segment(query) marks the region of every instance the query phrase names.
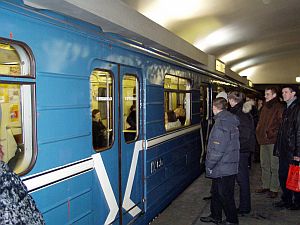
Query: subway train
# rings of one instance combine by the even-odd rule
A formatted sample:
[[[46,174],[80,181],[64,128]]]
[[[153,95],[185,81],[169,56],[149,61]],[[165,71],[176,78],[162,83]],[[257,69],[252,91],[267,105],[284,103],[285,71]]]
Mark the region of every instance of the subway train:
[[[25,5],[19,0],[0,2],[0,19],[2,26],[0,33],[0,142],[5,154],[3,159],[22,179],[43,215],[47,225],[56,224],[147,224],[154,218],[180,193],[200,175],[204,165],[205,145],[212,119],[211,105],[212,99],[220,89],[241,88],[251,92],[252,90],[230,79],[189,64],[184,61],[115,34],[103,32],[100,27],[51,11],[33,8]]]

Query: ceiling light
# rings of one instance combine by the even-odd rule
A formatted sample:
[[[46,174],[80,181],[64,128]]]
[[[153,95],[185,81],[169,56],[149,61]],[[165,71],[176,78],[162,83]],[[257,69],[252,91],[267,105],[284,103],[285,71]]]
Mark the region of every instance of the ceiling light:
[[[300,77],[296,77],[296,82],[300,83]]]

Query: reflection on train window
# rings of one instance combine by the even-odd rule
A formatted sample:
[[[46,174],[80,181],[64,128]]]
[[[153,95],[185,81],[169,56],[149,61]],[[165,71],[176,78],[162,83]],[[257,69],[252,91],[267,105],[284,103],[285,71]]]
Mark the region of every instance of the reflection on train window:
[[[126,143],[132,142],[138,138],[138,127],[139,116],[138,118],[139,112],[139,104],[138,106],[139,100],[138,92],[139,88],[139,82],[136,76],[132,75],[124,75],[122,85],[123,89],[122,94],[123,92],[123,128],[124,138]]]
[[[2,75],[15,76],[28,76],[32,75],[30,70],[30,58],[26,51],[21,47],[18,45],[12,43],[8,43],[2,42],[0,39],[0,74]]]
[[[170,75],[166,75],[164,82],[164,100],[165,116],[164,114],[165,127],[167,131],[182,127],[183,126],[190,125],[191,119],[191,106],[190,102],[191,100],[190,87],[190,82],[188,79],[180,78],[176,76]]]
[[[113,78],[110,72],[98,69],[95,69],[92,73],[90,79],[91,100],[92,128],[92,138],[93,146],[94,150],[101,151],[107,149],[112,145],[113,137]]]

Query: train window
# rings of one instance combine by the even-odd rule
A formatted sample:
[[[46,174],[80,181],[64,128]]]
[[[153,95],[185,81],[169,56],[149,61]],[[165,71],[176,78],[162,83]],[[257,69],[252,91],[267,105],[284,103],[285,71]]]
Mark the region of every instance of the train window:
[[[90,77],[91,102],[92,116],[92,138],[93,146],[94,150],[101,151],[108,149],[112,145],[113,137],[113,78],[110,72],[105,70],[95,69],[92,73]]]
[[[14,76],[29,76],[34,74],[29,70],[31,70],[30,61],[31,63],[30,56],[26,51],[25,48],[22,47],[17,44],[5,42],[1,40],[0,41],[0,73],[1,75]]]
[[[164,118],[166,131],[171,130],[190,124],[191,115],[190,112],[191,105],[190,103],[191,99],[190,88],[190,82],[188,79],[180,78],[179,77],[167,74],[164,81],[164,101],[165,113]]]
[[[130,143],[138,138],[138,130],[139,124],[138,126],[139,116],[138,118],[139,112],[139,105],[138,107],[139,99],[138,93],[139,87],[139,82],[136,76],[134,75],[125,75],[123,78],[123,85],[122,83],[123,91],[123,128],[124,138],[126,143]]]
[[[3,159],[15,173],[22,175],[28,172],[36,159],[35,136],[33,107],[34,103],[34,82],[32,79],[24,78],[19,81],[9,77],[2,80],[2,76],[27,76],[34,77],[33,70],[33,58],[30,54],[30,51],[24,44],[4,39],[0,39],[0,143],[4,152]]]

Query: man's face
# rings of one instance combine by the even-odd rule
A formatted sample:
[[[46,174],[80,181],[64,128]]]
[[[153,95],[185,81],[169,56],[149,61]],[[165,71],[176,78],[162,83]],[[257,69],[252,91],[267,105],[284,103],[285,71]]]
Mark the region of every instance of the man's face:
[[[272,93],[272,91],[270,90],[265,90],[265,98],[267,103],[269,101],[276,97],[276,93]]]
[[[296,93],[292,91],[288,88],[283,88],[282,91],[283,100],[286,101],[288,101],[292,99],[293,97],[294,99],[295,94]]]
[[[213,105],[212,110],[213,110],[213,114],[215,115],[219,112],[218,111],[217,107]]]

